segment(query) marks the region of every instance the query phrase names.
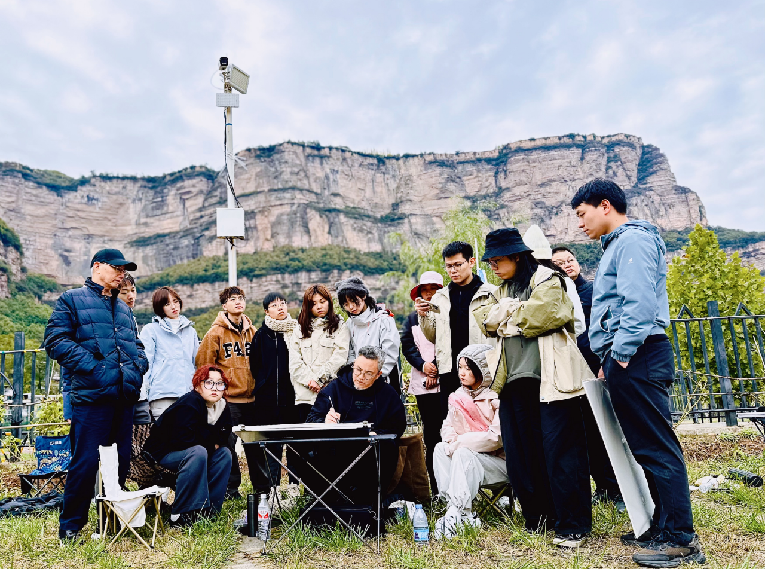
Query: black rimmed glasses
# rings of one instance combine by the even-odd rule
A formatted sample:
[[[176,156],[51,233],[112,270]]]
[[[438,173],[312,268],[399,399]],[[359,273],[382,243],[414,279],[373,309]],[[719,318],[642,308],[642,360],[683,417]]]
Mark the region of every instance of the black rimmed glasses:
[[[355,367],[354,366],[353,371],[354,376],[361,377],[367,380],[375,379],[376,375],[374,372],[368,372],[370,371],[365,372],[359,368]]]
[[[445,270],[448,272],[456,271],[460,269],[464,264],[468,262],[469,261],[465,261],[461,262],[448,264],[445,264]]]
[[[204,387],[210,390],[225,391],[226,387],[225,382],[221,381],[216,381],[208,379],[203,381]]]

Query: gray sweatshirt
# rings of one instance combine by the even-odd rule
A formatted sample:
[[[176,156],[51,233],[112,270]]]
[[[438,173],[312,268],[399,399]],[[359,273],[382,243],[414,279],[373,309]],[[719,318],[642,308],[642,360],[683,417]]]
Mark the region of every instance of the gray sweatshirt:
[[[351,335],[351,341],[348,360],[348,364],[354,361],[360,348],[370,345],[381,348],[386,357],[382,370],[382,376],[386,378],[397,365],[400,343],[400,338],[396,326],[394,318],[384,311],[373,312],[368,308],[357,316],[350,316],[346,323]]]

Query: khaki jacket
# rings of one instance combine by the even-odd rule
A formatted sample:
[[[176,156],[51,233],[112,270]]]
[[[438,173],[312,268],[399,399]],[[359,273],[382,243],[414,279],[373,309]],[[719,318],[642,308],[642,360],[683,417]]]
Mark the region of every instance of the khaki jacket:
[[[556,345],[546,339],[554,332],[563,328],[573,333],[574,313],[573,303],[565,291],[562,279],[558,278],[550,268],[539,267],[532,279],[530,287],[523,291],[514,291],[509,280],[504,283],[472,312],[477,325],[483,334],[500,339],[492,353],[487,353],[487,360],[495,380],[492,389],[499,393],[506,383],[520,377],[537,378],[541,380],[541,400],[546,402],[581,395],[561,394],[552,385],[553,377],[544,377],[543,371],[554,369],[552,357]],[[545,362],[541,362],[544,354]]]
[[[243,321],[243,327],[241,333],[231,324],[223,311],[221,311],[199,346],[195,361],[197,367],[208,364],[217,366],[221,368],[230,381],[226,394],[226,399],[233,403],[245,403],[255,401],[252,393],[254,386],[254,381],[250,372],[249,361],[250,348],[255,332],[252,322],[246,315],[242,315]]]
[[[313,330],[310,338],[303,338],[301,329],[298,325],[289,338],[285,336],[289,350],[289,364],[290,376],[295,392],[295,404],[313,404],[318,394],[308,389],[308,384],[311,380],[315,381],[322,387],[336,377],[337,371],[347,362],[350,342],[350,332],[341,317],[339,329],[332,335],[327,334],[324,326]]]
[[[426,339],[435,345],[436,351],[436,364],[440,375],[452,372],[451,333],[449,314],[451,307],[448,286],[438,290],[432,298],[431,303],[437,307],[438,312],[430,311],[425,317],[417,315],[420,327]],[[496,288],[493,284],[483,283],[476,291],[470,304],[470,313],[486,302]],[[479,327],[474,319],[469,319],[469,344],[478,344],[487,343],[493,346],[497,341],[486,336]]]

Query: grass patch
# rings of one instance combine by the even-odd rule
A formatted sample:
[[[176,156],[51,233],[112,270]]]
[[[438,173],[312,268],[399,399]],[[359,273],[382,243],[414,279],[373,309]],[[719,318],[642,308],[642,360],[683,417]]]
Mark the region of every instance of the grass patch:
[[[480,529],[465,528],[453,539],[420,546],[413,542],[411,521],[389,523],[379,557],[341,526],[317,528],[299,526],[277,546],[273,541],[268,555],[253,560],[253,567],[366,569],[372,567],[419,569],[525,569],[530,568],[565,569],[633,568],[631,556],[635,549],[621,545],[618,536],[631,530],[627,514],[619,514],[611,504],[599,503],[593,509],[593,530],[591,539],[577,552],[561,550],[552,545],[552,534],[529,534],[524,530],[522,517],[513,511],[509,519],[492,513],[486,516]],[[185,530],[171,530],[159,537],[155,552],[148,552],[132,537],[123,538],[109,549],[100,541],[87,540],[81,545],[60,547],[57,539],[58,513],[0,520],[0,569],[57,568],[170,568],[201,567],[207,569],[224,567],[237,551],[242,538],[233,529],[233,522],[246,506],[242,498],[225,503],[221,516],[216,521],[202,521]],[[751,569],[765,567],[765,488],[752,488],[740,485],[728,492],[692,493],[692,502],[696,527],[711,569]],[[765,443],[746,434],[738,437],[682,436],[691,481],[708,474],[724,474],[732,467],[765,473]],[[0,467],[0,492],[4,495],[18,495],[17,473],[30,470],[31,462],[4,464]],[[272,531],[276,539],[299,516],[299,505],[283,514],[284,524]],[[425,504],[431,525],[443,513],[444,504]],[[92,507],[86,534],[90,534],[95,526],[95,512]],[[244,494],[251,488],[245,481]]]

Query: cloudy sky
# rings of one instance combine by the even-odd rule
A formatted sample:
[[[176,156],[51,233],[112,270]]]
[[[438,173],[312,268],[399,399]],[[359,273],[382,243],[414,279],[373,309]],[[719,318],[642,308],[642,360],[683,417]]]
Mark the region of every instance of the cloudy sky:
[[[214,1],[0,0],[0,161],[14,161],[75,176],[91,173],[158,174],[193,164],[222,165],[222,112],[215,106],[216,62],[224,54],[252,76],[250,90],[235,113],[235,150],[287,140],[313,140],[363,151],[403,152],[488,150],[513,140],[569,133],[631,133],[666,152],[679,183],[700,193],[712,225],[765,231],[765,0],[724,2],[703,0],[547,1],[456,1],[226,0]]]

